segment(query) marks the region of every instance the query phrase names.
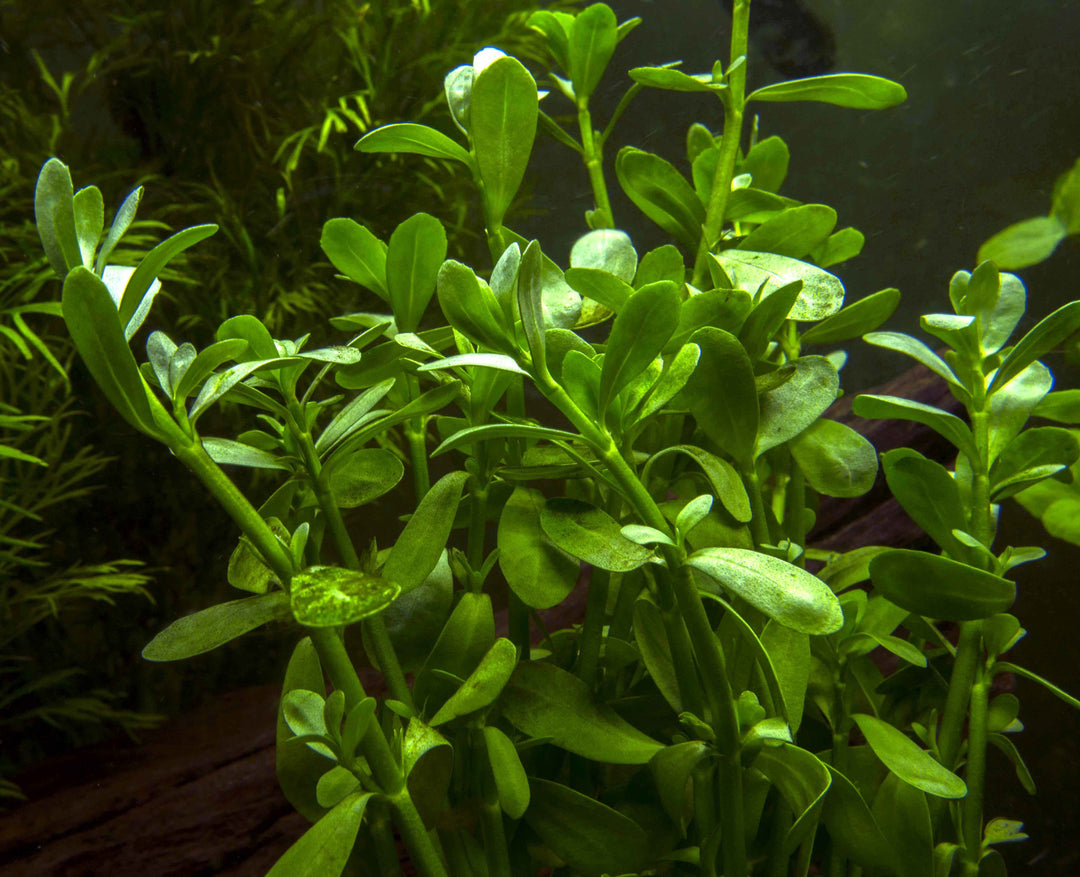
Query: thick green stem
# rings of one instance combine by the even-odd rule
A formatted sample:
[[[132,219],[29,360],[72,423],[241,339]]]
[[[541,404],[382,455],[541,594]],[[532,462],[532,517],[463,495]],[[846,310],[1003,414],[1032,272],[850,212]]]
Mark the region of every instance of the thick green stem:
[[[417,504],[423,499],[430,487],[426,441],[426,418],[422,416],[404,423],[404,431],[408,447],[413,478],[415,499]],[[409,400],[417,399],[420,394],[418,378],[414,375],[406,374]]]
[[[794,544],[805,550],[806,544],[806,529],[805,522],[806,500],[806,481],[800,466],[792,455],[790,459],[789,476],[785,494],[785,526],[787,538]],[[795,562],[798,566],[805,567],[805,555],[801,553]]]
[[[750,529],[755,549],[760,550],[761,546],[772,543],[771,536],[769,531],[768,522],[760,481],[754,461],[750,461],[743,466],[740,473],[750,501],[751,511]]]
[[[745,93],[746,63],[729,73],[727,94],[724,100],[724,125],[720,147],[720,156],[713,178],[702,237],[696,258],[693,275],[693,285],[700,288],[708,276],[707,257],[719,240],[731,188],[745,110]],[[739,58],[747,55],[750,0],[736,0],[734,5],[729,67]]]
[[[969,791],[961,803],[964,877],[978,877],[982,848],[983,826],[983,802],[986,778],[987,722],[989,682],[984,666],[979,666],[970,698],[967,762],[965,778]]]
[[[596,207],[591,224],[592,228],[610,228],[615,225],[603,171],[602,144],[593,129],[591,117],[585,100],[580,100],[578,108],[578,120],[584,154],[584,159],[594,197]]]
[[[848,770],[850,737],[850,720],[847,713],[845,673],[846,667],[842,661],[834,678],[834,693],[832,709],[832,751],[831,764],[839,772],[846,775]],[[830,845],[827,877],[847,877],[848,871],[847,860],[838,846],[834,843]]]
[[[599,667],[599,658],[602,642],[610,578],[609,571],[594,568],[590,576],[585,616],[580,636],[577,675],[592,688],[597,682]]]

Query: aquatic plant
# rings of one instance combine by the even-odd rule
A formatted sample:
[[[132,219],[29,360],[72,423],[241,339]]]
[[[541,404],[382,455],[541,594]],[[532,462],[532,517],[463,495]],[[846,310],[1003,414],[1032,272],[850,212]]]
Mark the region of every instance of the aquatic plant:
[[[1043,358],[1080,329],[1080,301],[1064,306],[1015,339],[1027,303],[1023,284],[988,261],[949,282],[950,313],[925,315],[921,324],[947,351],[881,328],[899,303],[898,291],[887,288],[845,305],[843,283],[828,269],[860,253],[864,238],[827,207],[782,196],[789,151],[780,137],[743,136],[750,103],[817,101],[861,109],[888,109],[906,98],[900,84],[868,74],[831,74],[747,89],[748,0],[735,0],[730,54],[706,73],[642,66],[602,128],[591,96],[636,19],[620,23],[607,5],[532,15],[554,64],[543,105],[535,77],[518,59],[488,47],[444,80],[455,136],[411,121],[374,128],[356,143],[361,153],[438,157],[476,183],[491,270],[450,259],[444,225],[426,212],[402,220],[386,240],[348,217],[326,222],[320,245],[336,269],[384,304],[330,319],[345,343],[311,347],[308,335],[278,339],[251,313],[227,318],[203,350],[152,331],[142,365],[130,350],[170,259],[215,233],[216,225],[192,226],[159,243],[129,277],[108,276],[109,253],[133,219],[140,189],[124,200],[105,239],[102,197],[93,185],[75,192],[67,166],[53,158],[41,169],[34,206],[43,247],[63,286],[63,318],[89,371],[124,421],[169,448],[222,505],[242,531],[226,575],[245,596],[176,620],[145,646],[144,658],[166,662],[204,653],[272,621],[301,633],[285,675],[277,731],[277,775],[287,799],[314,824],[270,871],[272,875],[399,873],[395,828],[420,875],[641,874],[799,874],[987,877],[1005,872],[996,845],[1023,839],[1019,822],[984,818],[987,752],[1000,749],[1029,789],[1032,781],[1009,735],[1021,729],[1014,694],[991,695],[994,677],[1007,672],[1040,683],[1074,707],[1080,702],[1003,657],[1022,636],[1010,570],[1043,556],[1040,547],[996,547],[999,501],[1069,471],[1080,450],[1068,429],[1025,425],[1054,395]],[[861,395],[853,404],[862,417],[913,420],[938,433],[957,453],[948,467],[907,448],[884,453],[880,463],[892,494],[937,547],[932,552],[872,544],[835,554],[808,545],[818,497],[858,497],[875,483],[879,455],[857,431],[825,415],[840,393],[841,343],[858,338],[916,359],[945,381],[967,417],[895,396]],[[723,128],[692,124],[686,137],[690,179],[663,157],[625,145],[613,162],[623,192],[674,241],[640,255],[614,218],[603,156],[619,119],[644,87],[715,95]],[[564,268],[506,224],[540,128],[582,157],[594,206]],[[346,515],[396,490],[412,491],[413,509],[390,547],[380,547]],[[202,417],[219,401],[255,410],[258,424],[232,439],[201,434]],[[581,626],[548,633],[537,612],[566,600],[580,580],[588,591]],[[225,471],[233,466],[267,470],[282,480],[260,504],[247,498]],[[369,697],[356,672],[349,627],[386,680],[387,699]],[[561,97],[573,105],[574,131],[540,108]],[[497,636],[493,595],[507,602],[507,636]],[[875,659],[887,651],[902,670]]]

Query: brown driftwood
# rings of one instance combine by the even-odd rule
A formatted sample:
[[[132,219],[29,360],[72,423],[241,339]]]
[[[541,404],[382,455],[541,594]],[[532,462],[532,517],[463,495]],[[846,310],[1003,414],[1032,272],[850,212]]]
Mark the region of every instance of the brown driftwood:
[[[308,825],[293,811],[278,789],[274,772],[274,730],[279,688],[262,686],[228,693],[146,735],[141,746],[123,740],[88,748],[39,764],[18,779],[32,800],[0,819],[0,871],[7,877],[90,877],[191,877],[214,874],[235,877],[261,877]],[[815,544],[837,550],[868,544],[911,545],[919,539],[919,531],[891,499],[880,479],[875,489],[861,499],[823,502],[812,538]],[[830,416],[856,426],[881,451],[907,444],[941,460],[949,453],[944,441],[923,427],[895,422],[868,422],[852,416],[848,398],[836,403]],[[920,367],[881,388],[882,392],[950,408],[951,400],[939,379]],[[581,586],[563,604],[544,614],[549,630],[566,627],[582,617],[585,591]],[[378,693],[381,687],[373,673],[363,679],[370,692]]]

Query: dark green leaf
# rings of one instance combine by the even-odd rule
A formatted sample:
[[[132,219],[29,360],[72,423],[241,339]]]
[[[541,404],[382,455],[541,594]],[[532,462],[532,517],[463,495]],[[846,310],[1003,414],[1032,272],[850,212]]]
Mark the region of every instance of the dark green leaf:
[[[484,708],[494,702],[510,679],[517,662],[517,651],[513,641],[500,637],[456,692],[442,705],[429,724],[433,727]]]
[[[387,245],[374,236],[368,229],[351,219],[339,218],[329,220],[324,224],[320,242],[323,251],[337,270],[350,279],[373,291],[384,300],[389,301],[386,278]]]
[[[740,548],[704,548],[691,555],[685,563],[707,574],[725,588],[781,624],[804,633],[820,635],[836,632],[843,624],[843,615],[837,597],[821,580],[799,567],[780,559]]]
[[[698,365],[682,393],[698,424],[714,443],[741,463],[747,464],[752,460],[757,437],[759,414],[758,400],[752,365],[743,347],[733,335],[720,329],[706,327],[695,333],[691,339],[701,350]],[[722,388],[723,404],[717,404],[717,388]]]
[[[402,745],[402,764],[407,776],[407,788],[425,826],[431,829],[443,806],[452,773],[454,760],[452,747],[439,731],[427,725],[414,715],[409,720]]]
[[[902,85],[882,77],[851,73],[841,73],[798,79],[777,83],[754,91],[747,97],[747,101],[785,102],[790,101],[817,101],[855,109],[883,109],[898,105],[906,100],[907,94]]]
[[[504,313],[489,286],[480,280],[470,268],[453,260],[446,260],[438,273],[437,290],[440,305],[447,320],[452,326],[476,341],[501,352],[513,355],[517,352],[517,347],[504,323]]]
[[[303,834],[276,863],[266,877],[331,877],[342,874],[352,852],[368,801],[373,793],[357,793],[344,799]]]
[[[495,726],[485,724],[483,731],[489,762],[494,778],[500,806],[511,819],[521,819],[527,809],[531,799],[529,781],[513,742]]]
[[[380,127],[364,135],[354,146],[359,151],[369,153],[388,153],[401,152],[459,161],[471,166],[472,160],[468,151],[444,134],[428,126],[411,123],[398,123]]]
[[[662,748],[649,762],[649,768],[659,793],[660,801],[670,819],[685,831],[688,798],[687,793],[687,785],[696,767],[709,753],[708,745],[702,741],[692,740]]]
[[[704,208],[692,187],[673,165],[656,155],[631,147],[625,147],[619,152],[616,162],[616,172],[623,190],[645,215],[691,250],[696,250],[705,217]]]
[[[831,783],[831,776],[827,766],[811,753],[791,744],[786,744],[779,747],[768,747],[761,750],[754,762],[754,767],[762,772],[776,786],[788,805],[796,815],[795,823],[788,829],[784,842],[785,854],[791,854],[815,827],[827,792]]]
[[[1074,301],[1059,308],[1041,321],[1034,327],[1013,347],[995,373],[988,392],[992,393],[1024,370],[1027,366],[1055,348],[1080,328],[1080,301]]]
[[[664,746],[645,735],[620,717],[610,706],[595,703],[590,687],[576,676],[551,664],[533,662],[519,664],[500,700],[504,715],[518,729],[533,737],[550,738],[555,745],[588,759],[609,764],[645,764]]]
[[[542,256],[538,242],[532,240],[521,255],[517,291],[517,301],[523,329],[534,366],[540,375],[546,371],[545,327],[543,307]]]
[[[784,210],[773,218],[759,226],[739,242],[738,248],[742,250],[769,253],[801,259],[823,243],[830,235],[837,221],[836,211],[826,205],[807,204]]]
[[[270,621],[289,617],[289,597],[283,591],[276,592],[227,602],[199,611],[173,622],[155,636],[142,652],[142,658],[151,661],[169,661],[180,660],[210,651]]]
[[[957,799],[966,796],[967,788],[961,779],[938,763],[930,753],[921,748],[901,731],[884,721],[868,715],[854,714],[853,718],[875,754],[898,778],[924,792],[947,799]]]
[[[875,329],[887,320],[895,310],[900,300],[899,290],[891,287],[872,294],[843,308],[838,312],[812,327],[800,336],[800,344],[832,344],[860,336]]]
[[[872,814],[898,856],[893,864],[902,877],[934,877],[935,854],[939,849],[948,862],[947,845],[943,843],[935,849],[932,823],[926,794],[898,778],[895,774],[888,773],[874,795]]]
[[[439,270],[445,258],[447,246],[446,234],[440,221],[425,213],[417,213],[397,226],[391,237],[386,254],[385,270],[387,291],[399,332],[415,332],[434,291]]]
[[[69,269],[82,264],[76,229],[73,202],[73,185],[68,167],[57,158],[50,158],[42,167],[35,186],[34,207],[37,230],[50,265],[60,280],[65,279]]]
[[[878,468],[877,452],[869,441],[848,426],[832,420],[819,419],[790,441],[789,448],[811,487],[820,494],[836,497],[853,497],[863,495],[873,487]]]
[[[898,419],[922,423],[940,434],[970,459],[977,459],[978,455],[970,429],[960,418],[932,406],[898,397],[891,396],[859,395],[854,400],[852,410],[858,416],[870,419]]]
[[[841,848],[844,855],[866,869],[897,876],[895,851],[881,830],[859,791],[849,779],[830,765],[829,769],[832,781],[822,813],[822,820],[825,824],[832,842]]]
[[[573,433],[528,424],[496,423],[462,429],[450,436],[435,449],[431,456],[436,456],[458,448],[465,444],[494,439],[511,438],[537,440],[548,439],[575,442],[581,438]]]
[[[700,349],[696,343],[682,344],[673,358],[669,358],[663,371],[645,398],[637,415],[638,422],[643,421],[664,408],[669,402],[683,390],[690,379],[698,363],[700,356]]]
[[[574,93],[579,100],[587,100],[596,88],[614,52],[617,39],[617,20],[610,7],[603,3],[595,3],[575,15],[569,34],[568,45],[569,72],[573,83]]]
[[[616,313],[621,310],[634,291],[628,283],[604,269],[588,267],[572,267],[565,272],[565,281],[578,293],[602,305],[607,309]]]
[[[1028,768],[1019,753],[1014,743],[1007,737],[1002,734],[990,733],[987,740],[1002,752],[1013,765],[1017,777],[1024,789],[1031,795],[1036,795],[1036,786]]]
[[[571,555],[599,568],[615,572],[625,572],[636,568],[647,562],[651,554],[649,550],[625,538],[617,521],[601,509],[576,499],[561,498],[548,500],[541,514],[541,524],[545,533],[555,546]]]
[[[92,268],[95,262],[94,256],[104,228],[104,205],[100,190],[95,186],[88,186],[75,193],[73,203],[76,231],[82,262],[85,267]]]
[[[941,548],[956,558],[967,558],[969,553],[953,534],[953,530],[963,530],[969,525],[956,481],[942,465],[926,458],[911,449],[898,449],[882,454],[883,468],[890,490],[907,513]]]
[[[335,457],[333,465],[324,470],[337,505],[341,508],[355,508],[368,503],[391,490],[403,477],[404,469],[400,459],[388,450],[381,448],[360,448],[347,455]]]
[[[481,593],[465,592],[460,597],[416,678],[414,689],[415,700],[426,715],[434,714],[456,688],[445,677],[436,673],[437,670],[463,680],[471,674],[495,642],[494,617],[490,595]]]
[[[1035,480],[1043,480],[1035,470],[1049,471],[1046,467],[1059,471],[1070,466],[1080,458],[1080,446],[1073,431],[1058,427],[1039,427],[1023,431],[1007,445],[993,464],[990,472],[991,486],[991,497],[996,501],[1018,492]]]
[[[545,500],[538,490],[520,487],[514,490],[501,511],[498,528],[499,565],[511,589],[528,607],[540,609],[550,608],[566,598],[576,583],[580,565],[554,547],[542,531],[540,520]]]
[[[336,414],[319,435],[315,444],[316,449],[322,457],[363,423],[363,419],[393,387],[395,380],[390,378],[370,388],[352,400]]]
[[[870,563],[871,578],[875,586],[890,601],[911,612],[938,620],[965,621],[986,618],[1009,609],[1016,598],[1016,583],[971,566],[945,557],[909,550],[893,549],[875,556]]]
[[[404,672],[416,672],[427,657],[432,642],[438,637],[450,613],[453,594],[453,578],[446,551],[443,551],[434,569],[421,584],[406,593],[400,594],[381,616]],[[377,656],[371,654],[373,666],[378,666]]]
[[[196,355],[183,369],[183,373],[173,387],[172,398],[177,401],[185,400],[220,366],[227,362],[236,360],[248,349],[248,341],[242,338],[229,338],[210,345]]]
[[[219,438],[203,437],[201,441],[204,449],[215,462],[221,465],[234,465],[262,469],[288,470],[288,466],[283,463],[273,454],[242,442]]]
[[[862,250],[865,243],[865,236],[859,231],[852,227],[847,227],[831,234],[828,239],[810,253],[810,257],[819,267],[826,268],[846,261],[858,255]]]
[[[317,779],[332,767],[332,762],[296,739],[285,720],[283,706],[292,691],[312,691],[325,694],[325,682],[317,652],[310,638],[304,638],[297,643],[287,666],[277,718],[276,745],[276,773],[279,785],[290,804],[310,821],[317,821],[326,811],[317,801]]]
[[[726,461],[700,448],[690,445],[675,445],[657,452],[650,460],[648,465],[670,453],[681,453],[687,455],[699,465],[709,482],[715,495],[727,511],[740,523],[748,523],[751,518],[751,513],[749,499],[741,479],[733,467]]]
[[[136,315],[146,293],[170,260],[180,253],[215,233],[219,227],[214,224],[206,224],[188,228],[174,234],[158,244],[142,259],[127,283],[118,308],[120,324],[126,328]]]
[[[759,141],[752,146],[741,163],[740,172],[751,174],[753,188],[771,193],[778,192],[786,177],[790,159],[790,153],[788,147],[780,137],[772,136]]]
[[[434,569],[446,545],[468,475],[464,472],[451,472],[435,483],[420,502],[394,546],[381,572],[382,576],[400,587],[402,594],[421,584]]]
[[[648,599],[639,599],[634,604],[633,621],[634,639],[650,677],[673,710],[678,713],[683,711],[682,701],[670,647],[660,609]]]
[[[506,56],[498,58],[476,73],[471,94],[470,111],[470,132],[480,176],[483,181],[488,223],[499,226],[519,187],[532,150],[538,115],[538,95],[536,83],[526,68],[515,58]]]
[[[684,92],[714,92],[724,87],[722,84],[714,84],[708,74],[691,75],[669,67],[637,67],[628,71],[628,75],[636,82],[647,87]]]
[[[375,614],[388,607],[401,590],[397,583],[378,576],[334,566],[311,566],[293,576],[291,581],[289,599],[293,615],[300,624],[310,627],[335,627],[353,623]]]
[[[532,801],[524,817],[528,825],[559,858],[576,871],[595,877],[604,874],[636,872],[650,863],[649,838],[638,824],[618,811],[567,787],[544,779],[532,778]]]
[[[678,324],[680,302],[677,284],[669,281],[659,281],[634,292],[626,302],[613,323],[605,351],[599,391],[599,413],[606,412],[613,398],[631,381],[641,374],[661,352]]]

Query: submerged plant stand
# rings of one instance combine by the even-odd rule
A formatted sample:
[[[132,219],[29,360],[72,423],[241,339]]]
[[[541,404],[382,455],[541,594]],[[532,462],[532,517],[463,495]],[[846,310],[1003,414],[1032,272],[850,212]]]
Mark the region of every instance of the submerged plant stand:
[[[19,780],[33,800],[0,819],[0,870],[6,877],[107,874],[111,877],[163,877],[211,873],[233,877],[262,876],[308,826],[308,822],[289,805],[278,788],[274,766],[274,718],[280,694],[279,686],[259,686],[226,694],[150,734],[142,746],[124,741],[104,744],[42,763]],[[824,501],[811,539],[816,546],[837,550],[877,543],[906,548],[926,538],[892,499],[881,478],[874,490],[856,500]],[[881,452],[899,446],[913,447],[932,459],[946,461],[951,447],[927,428],[901,421],[868,421],[850,415],[850,396],[840,399],[827,415],[859,429]],[[885,385],[880,391],[949,409],[956,404],[942,382],[920,365]],[[585,589],[579,587],[561,604],[541,614],[550,630],[568,626],[583,618]],[[380,675],[368,670],[361,675],[366,690],[377,697],[385,693]],[[497,616],[505,632],[506,610]]]

